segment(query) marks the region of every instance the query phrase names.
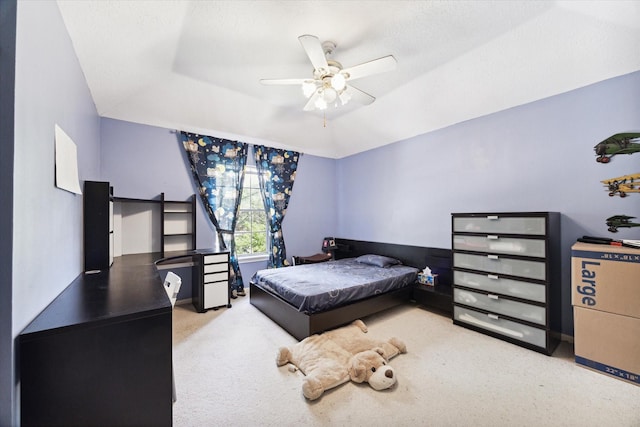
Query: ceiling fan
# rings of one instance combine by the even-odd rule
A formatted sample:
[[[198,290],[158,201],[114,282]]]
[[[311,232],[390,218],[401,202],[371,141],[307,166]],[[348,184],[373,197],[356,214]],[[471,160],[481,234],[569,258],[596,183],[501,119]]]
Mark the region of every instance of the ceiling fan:
[[[324,110],[329,106],[345,105],[351,100],[367,106],[375,101],[375,97],[351,85],[351,81],[368,76],[393,70],[396,66],[396,59],[390,55],[347,68],[343,68],[339,62],[328,58],[333,52],[336,46],[334,42],[328,41],[321,43],[317,37],[312,35],[303,35],[298,38],[311,62],[314,68],[313,78],[265,79],[259,81],[265,85],[301,85],[303,93],[308,100],[304,107],[304,111],[310,111],[315,109]]]

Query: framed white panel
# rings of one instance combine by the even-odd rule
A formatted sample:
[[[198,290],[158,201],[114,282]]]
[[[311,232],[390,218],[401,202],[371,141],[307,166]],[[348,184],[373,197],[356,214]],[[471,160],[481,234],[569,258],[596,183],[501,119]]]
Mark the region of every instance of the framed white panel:
[[[158,204],[139,202],[124,202],[120,204],[121,206],[121,236],[122,254],[130,254],[160,252],[160,236],[159,236],[161,212]]]

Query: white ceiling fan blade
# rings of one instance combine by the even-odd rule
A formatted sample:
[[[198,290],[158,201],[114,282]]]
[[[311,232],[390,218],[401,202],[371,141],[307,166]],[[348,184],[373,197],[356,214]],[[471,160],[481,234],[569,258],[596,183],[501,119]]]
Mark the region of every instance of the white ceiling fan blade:
[[[303,35],[298,37],[299,40],[302,46],[310,60],[315,70],[328,70],[328,65],[323,48],[321,43],[317,37],[312,35]]]
[[[381,73],[393,70],[396,68],[396,59],[391,55],[387,56],[370,61],[348,68],[342,70],[342,74],[349,74],[349,80],[353,80],[367,76]]]
[[[351,96],[351,100],[360,104],[365,105],[369,105],[375,101],[375,97],[365,92],[350,85],[351,86],[347,86],[346,92]]]
[[[303,109],[305,111],[312,111],[316,109],[315,104],[316,100],[321,96],[318,90],[314,94],[309,97],[308,101],[305,105]]]
[[[309,81],[311,79],[295,79],[291,78],[289,79],[262,79],[261,78],[260,83],[264,85],[302,85],[305,81]]]

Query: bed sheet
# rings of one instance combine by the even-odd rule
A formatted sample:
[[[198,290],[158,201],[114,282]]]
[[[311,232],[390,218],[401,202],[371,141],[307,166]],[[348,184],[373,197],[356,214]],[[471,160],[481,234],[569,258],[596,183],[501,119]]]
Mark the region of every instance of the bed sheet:
[[[279,296],[302,312],[309,314],[320,312],[354,301],[360,300],[377,294],[381,294],[413,284],[417,278],[418,269],[410,266],[398,265],[384,268],[358,262],[352,258],[319,263],[299,265],[298,266],[259,270],[251,277],[251,282]]]

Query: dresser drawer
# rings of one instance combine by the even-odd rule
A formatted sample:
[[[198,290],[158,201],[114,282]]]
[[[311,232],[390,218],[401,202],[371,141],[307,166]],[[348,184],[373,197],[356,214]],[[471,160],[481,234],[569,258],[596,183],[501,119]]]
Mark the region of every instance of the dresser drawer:
[[[502,274],[540,280],[546,280],[546,265],[544,261],[534,261],[503,258],[493,255],[480,255],[456,253],[454,251],[453,258],[453,267],[484,271],[491,273]]]
[[[453,284],[470,288],[487,291],[543,303],[546,302],[546,287],[543,285],[500,277],[496,275],[488,274],[481,274],[458,271],[453,271]]]
[[[507,254],[537,257],[546,257],[546,240],[536,239],[502,237],[497,235],[476,236],[465,235],[454,235],[453,240],[453,250],[461,250],[481,252],[488,252],[500,254]]]
[[[204,264],[219,263],[227,263],[228,261],[228,256],[225,252],[225,254],[216,254],[204,255]]]
[[[486,294],[469,291],[457,288],[454,288],[453,292],[454,298],[454,302],[463,304],[495,313],[542,325],[546,324],[546,309],[542,307],[506,299],[494,294]]]
[[[209,283],[223,281],[228,281],[228,271],[223,271],[225,272],[219,272],[215,273],[205,274],[203,278],[203,283]]]
[[[214,283],[208,283],[204,285],[204,295],[203,299],[204,309],[222,306],[227,304],[228,300],[228,282],[218,282]]]
[[[470,232],[508,234],[545,235],[546,227],[546,219],[543,217],[501,217],[497,215],[489,215],[482,217],[453,217],[453,232]]]
[[[227,271],[229,267],[228,263],[224,263],[203,265],[203,271],[206,275],[207,273],[222,272]]]
[[[547,331],[501,318],[499,316],[490,314],[488,315],[458,306],[454,306],[454,320],[480,328],[488,331],[492,331],[501,335],[524,342],[541,347],[546,347],[546,332]]]

